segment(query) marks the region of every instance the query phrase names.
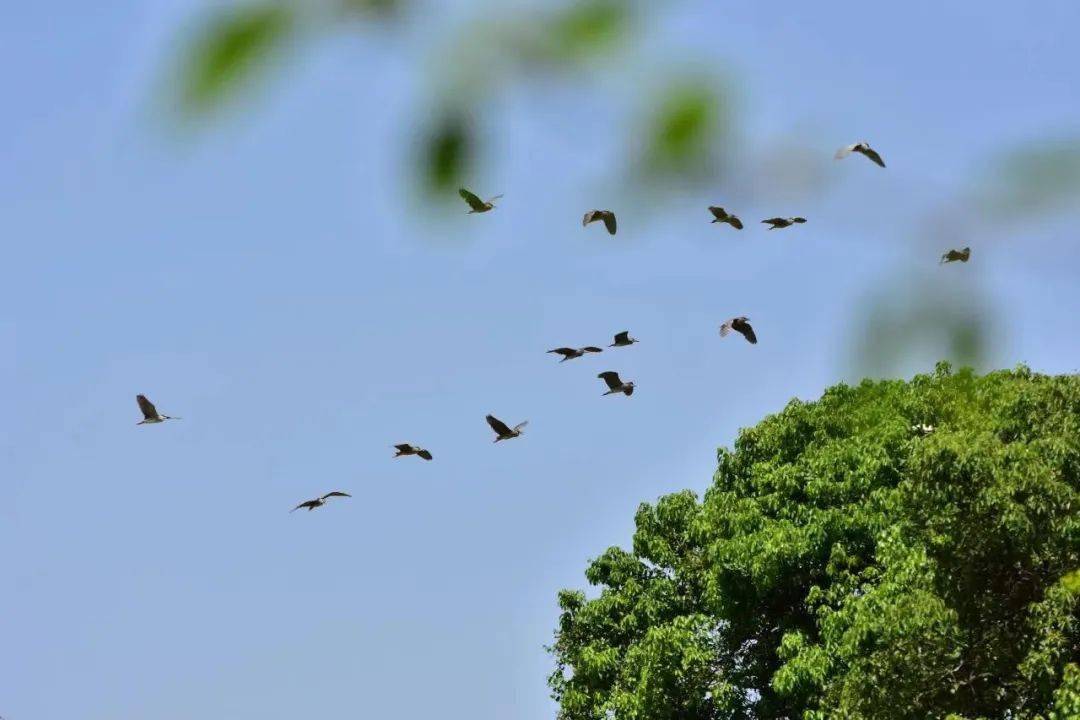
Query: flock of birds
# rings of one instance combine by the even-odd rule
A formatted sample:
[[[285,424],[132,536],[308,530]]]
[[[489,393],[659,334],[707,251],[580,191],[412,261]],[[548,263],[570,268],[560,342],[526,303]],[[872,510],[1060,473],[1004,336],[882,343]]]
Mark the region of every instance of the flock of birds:
[[[757,344],[757,337],[748,317],[738,316],[724,321],[719,328],[720,337],[726,337],[733,331],[739,333],[751,344]],[[489,413],[485,419],[495,435],[494,442],[513,439],[521,436],[529,421],[523,421],[512,427]],[[603,395],[621,394],[628,397],[633,394],[636,384],[632,381],[624,381],[617,372],[609,370],[597,374],[607,387]],[[882,168],[886,166],[880,155],[866,142],[858,142],[839,149],[834,156],[838,161],[854,153],[861,154]],[[499,195],[484,200],[466,188],[460,188],[459,194],[469,207],[469,214],[488,212],[496,208],[494,202],[503,196]],[[144,395],[140,394],[136,399],[144,419],[137,424],[155,424],[180,418],[159,413],[154,404]],[[582,221],[583,227],[598,221],[603,223],[608,233],[615,236],[617,229],[617,221],[614,211],[595,209],[585,213]],[[582,347],[558,347],[547,352],[561,356],[560,363],[603,351],[601,347],[589,345]],[[708,210],[713,217],[712,223],[725,223],[739,231],[745,226],[739,217],[718,206],[710,206]],[[321,496],[299,503],[291,512],[305,508],[310,511],[323,506],[332,498],[349,498],[351,494],[341,491],[332,491]],[[404,443],[393,446],[396,451],[395,457],[416,456],[426,461],[434,459],[432,453],[421,446]],[[808,222],[804,217],[771,217],[761,221],[770,230],[781,229]],[[970,257],[970,247],[951,249],[942,255],[940,263],[967,262]],[[624,348],[639,342],[627,330],[614,335],[613,342],[607,347]],[[918,428],[925,433],[933,432],[932,426]]]

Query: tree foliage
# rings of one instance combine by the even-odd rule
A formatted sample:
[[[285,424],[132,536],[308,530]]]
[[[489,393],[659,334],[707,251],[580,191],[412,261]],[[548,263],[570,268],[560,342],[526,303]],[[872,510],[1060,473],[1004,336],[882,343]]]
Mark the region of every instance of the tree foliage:
[[[558,666],[549,681],[564,720],[701,720],[745,718],[1054,718],[1076,717],[1080,649],[1080,525],[1080,376],[1041,376],[1023,368],[980,376],[941,365],[933,375],[829,388],[818,402],[792,401],[783,411],[740,433],[733,451],[720,449],[718,469],[702,503],[688,490],[639,507],[632,551],[612,547],[588,565],[586,578],[601,589],[591,600],[581,591],[560,592],[561,614],[552,651]]]

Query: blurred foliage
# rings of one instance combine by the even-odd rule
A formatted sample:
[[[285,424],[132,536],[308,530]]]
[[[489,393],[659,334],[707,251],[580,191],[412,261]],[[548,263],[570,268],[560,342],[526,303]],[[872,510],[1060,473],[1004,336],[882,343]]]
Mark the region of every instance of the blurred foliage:
[[[198,115],[216,110],[256,76],[267,64],[274,52],[282,49],[297,23],[293,8],[286,4],[273,2],[248,5],[216,12],[205,20],[189,48],[185,50],[180,77],[180,100],[182,109],[186,112]]]
[[[525,65],[540,64],[551,66],[575,66],[597,55],[612,51],[626,35],[631,23],[632,4],[626,0],[584,0],[536,17],[528,17],[515,24],[516,28],[507,32],[504,23],[498,33],[513,40],[507,51],[516,54]]]
[[[601,57],[613,57],[628,37],[631,29],[651,6],[632,0],[580,0],[526,10],[491,13],[465,27],[461,35],[444,43],[449,49],[439,61],[431,121],[423,128],[415,167],[421,188],[438,196],[457,186],[483,150],[466,118],[480,117],[500,92],[533,76],[582,70],[586,63]],[[183,47],[181,61],[180,104],[185,113],[196,117],[214,115],[260,74],[277,51],[298,35],[297,28],[331,29],[339,20],[400,17],[411,4],[402,0],[328,0],[318,3],[284,0],[255,0],[214,14],[201,24],[192,41]],[[720,139],[728,127],[719,89],[684,74],[669,74],[666,83],[648,103],[629,155],[638,157],[642,177],[704,179],[714,167]]]
[[[858,305],[854,321],[855,331],[852,336],[852,352],[856,372],[862,376],[887,377],[903,373],[909,363],[917,362],[926,355],[943,357],[960,365],[980,367],[987,359],[991,334],[987,301],[967,284],[947,275],[960,267],[934,265],[937,274],[916,273],[896,276],[889,282],[876,285],[869,296]]]
[[[734,450],[720,449],[718,469],[702,503],[688,490],[639,507],[631,552],[613,546],[586,567],[586,579],[601,590],[593,600],[575,589],[559,593],[561,612],[552,649],[557,666],[549,680],[563,720],[707,720],[765,718],[910,720],[996,718],[1075,717],[1080,679],[1071,664],[1080,661],[1080,604],[1069,573],[1080,564],[1080,376],[1040,376],[1024,368],[981,376],[940,364],[933,375],[829,388],[818,402],[791,401],[783,411],[740,433]]]
[[[342,11],[347,14],[362,16],[379,16],[384,17],[391,16],[403,10],[405,3],[401,0],[341,0]]]
[[[1014,216],[1028,217],[1032,214],[1062,207],[1075,209],[1080,197],[1080,138],[1063,138],[1056,140],[1040,140],[1036,146],[1026,146],[1011,150],[993,161],[989,172],[983,173],[983,177],[990,179],[979,200],[984,211],[999,218]]]
[[[713,169],[719,147],[719,141],[726,133],[727,123],[719,93],[704,80],[690,81],[684,78],[678,78],[661,90],[658,97],[650,100],[646,125],[641,170],[643,177],[652,181],[661,181],[671,176],[698,177],[706,175]]]
[[[432,195],[446,195],[455,192],[464,177],[468,176],[475,162],[475,140],[471,124],[463,112],[451,110],[443,110],[435,115],[435,121],[425,134],[417,159],[418,174],[422,179],[425,190]]]

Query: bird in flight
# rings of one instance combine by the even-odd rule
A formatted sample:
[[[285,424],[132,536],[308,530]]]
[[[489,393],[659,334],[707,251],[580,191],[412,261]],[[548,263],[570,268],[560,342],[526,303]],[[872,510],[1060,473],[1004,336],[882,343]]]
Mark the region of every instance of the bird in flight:
[[[159,413],[154,405],[145,395],[139,394],[136,399],[139,407],[145,419],[136,424],[154,424],[164,422],[165,420],[180,419],[180,418],[164,415]]]
[[[787,218],[775,217],[761,221],[762,223],[771,225],[767,230],[787,228],[794,224],[801,224],[806,222],[806,219],[801,217],[795,217]]]
[[[711,223],[727,223],[739,231],[744,228],[742,221],[736,216],[727,212],[724,208],[716,206],[709,206],[708,210],[714,217]]]
[[[432,460],[433,458],[432,454],[427,450],[418,446],[407,444],[398,444],[394,446],[396,450],[395,458],[405,456],[416,455],[428,461]]]
[[[833,155],[837,160],[845,158],[853,152],[860,153],[882,168],[886,167],[880,155],[865,141],[861,141],[841,148]]]
[[[609,210],[592,210],[584,214],[582,224],[586,226],[591,223],[598,220],[602,220],[609,234],[616,235],[617,226],[615,214]]]
[[[942,256],[939,264],[949,263],[957,261],[967,263],[970,257],[970,247],[965,247],[961,250],[951,249],[944,254]]]
[[[489,413],[485,418],[489,425],[496,434],[495,442],[502,440],[506,440],[518,437],[523,433],[523,428],[528,424],[527,420],[520,423],[512,428],[508,426],[500,420]]]
[[[317,498],[315,498],[301,503],[291,510],[290,513],[302,508],[307,508],[308,512],[326,504],[328,499],[334,497],[351,497],[351,495],[347,493],[338,491],[334,491]]]
[[[465,188],[459,188],[459,194],[471,208],[468,214],[479,213],[484,213],[490,211],[495,208],[494,200],[501,198],[502,194],[493,197],[486,201],[482,200],[475,194]]]
[[[721,337],[725,337],[733,330],[743,335],[747,341],[753,344],[757,343],[756,335],[746,316],[740,316],[728,320],[721,325],[719,331]]]
[[[580,348],[561,347],[547,351],[549,353],[555,353],[563,356],[559,363],[569,360],[581,357],[586,353],[600,353],[603,349],[593,346],[587,346]]]
[[[614,337],[614,342],[608,347],[624,347],[629,346],[639,341],[629,335],[629,331],[623,331],[618,333]]]
[[[604,395],[616,394],[620,392],[627,396],[633,395],[635,384],[632,382],[623,382],[620,378],[617,372],[611,371],[599,373],[597,377],[604,380],[609,389]]]

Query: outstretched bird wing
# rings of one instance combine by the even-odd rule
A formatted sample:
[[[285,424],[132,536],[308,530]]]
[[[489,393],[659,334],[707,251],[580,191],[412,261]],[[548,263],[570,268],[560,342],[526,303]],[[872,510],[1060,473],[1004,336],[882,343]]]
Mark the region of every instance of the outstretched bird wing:
[[[433,459],[432,454],[428,450],[424,449],[420,449],[416,454],[426,461],[429,461]]]
[[[741,220],[737,216],[733,215],[729,215],[727,219],[727,223],[738,230],[742,230],[744,226]]]
[[[520,423],[513,428],[514,433],[520,433],[521,430],[529,424],[529,420],[527,420]]]
[[[576,350],[572,348],[564,347],[557,348],[547,351],[547,353],[556,353],[568,357],[572,355],[576,354]]]
[[[732,321],[731,328],[740,333],[752,344],[756,344],[757,342],[756,334],[751,326],[747,321],[740,319],[736,319]]]
[[[143,414],[145,419],[152,419],[158,417],[158,414],[154,405],[145,395],[138,394],[137,397],[137,402],[140,409]]]
[[[717,221],[724,221],[728,218],[728,213],[722,207],[714,206],[709,206],[708,209]]]
[[[315,500],[309,500],[299,504],[290,511],[290,513],[302,508],[308,508],[309,510],[319,505],[319,501]]]
[[[623,384],[617,372],[613,371],[606,371],[599,374],[597,377],[603,379],[609,388],[609,389],[614,390],[621,388]]]
[[[600,215],[609,234],[615,235],[617,230],[617,223],[615,214],[610,211],[606,211]]]
[[[618,333],[614,337],[614,343],[625,343],[629,342],[629,331],[623,331]]]
[[[885,164],[879,154],[873,149],[866,145],[862,151],[861,149],[862,154],[881,167],[884,168]]]
[[[490,414],[486,416],[486,420],[495,433],[500,436],[511,435],[511,430],[507,425],[494,416]]]
[[[485,203],[476,195],[464,187],[459,189],[459,194],[474,211],[481,211],[485,209]]]
[[[393,446],[400,452],[406,454],[410,454],[414,452],[413,447],[409,444],[398,444]]]
[[[725,337],[731,332],[733,320],[729,320],[722,323],[719,329],[719,333],[721,337]]]
[[[341,491],[333,491],[322,496],[323,500],[333,497],[353,497],[349,494]]]

